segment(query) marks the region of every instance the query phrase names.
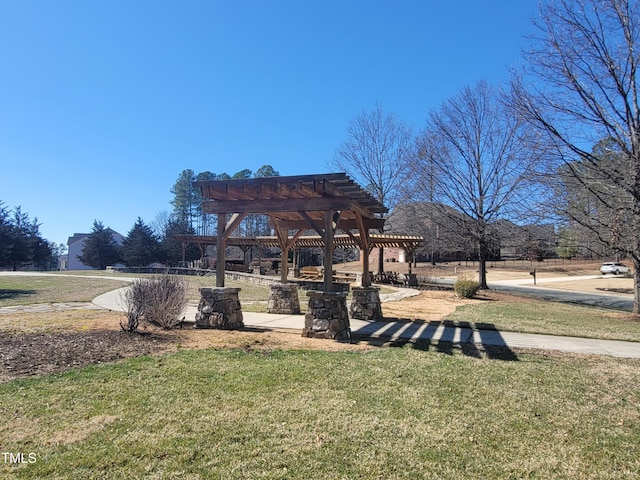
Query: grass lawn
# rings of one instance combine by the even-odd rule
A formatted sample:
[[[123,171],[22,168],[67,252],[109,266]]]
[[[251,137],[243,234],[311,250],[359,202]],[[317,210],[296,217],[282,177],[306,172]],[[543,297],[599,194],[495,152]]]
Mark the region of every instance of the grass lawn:
[[[101,294],[127,285],[126,282],[104,278],[88,278],[84,271],[76,275],[28,276],[0,276],[0,307],[7,306],[60,302],[89,302]],[[246,302],[248,307],[244,310],[250,311],[253,302],[267,302],[269,294],[269,287],[228,280],[225,286],[241,288],[240,297],[241,302]],[[181,276],[189,284],[188,293],[190,301],[197,304],[200,298],[199,288],[215,286],[215,277]],[[266,311],[266,305],[257,304],[253,307],[259,311]],[[132,276],[143,278],[148,275],[137,274]],[[110,273],[110,276],[130,276]]]
[[[518,354],[518,361],[489,360],[406,347],[382,348],[364,354],[311,351],[191,350],[154,357],[145,357],[0,385],[0,435],[2,451],[35,454],[35,463],[15,465],[0,462],[0,477],[42,479],[112,478],[193,479],[220,478],[383,478],[492,479],[521,478],[640,479],[640,361],[601,357]]]
[[[470,322],[477,327],[489,325],[503,331],[509,331],[571,336],[617,340],[640,341],[640,320],[627,313],[604,309],[551,302],[545,302],[526,299],[520,301],[489,301],[479,304],[461,306],[445,319],[457,322]]]
[[[94,278],[75,278],[71,276],[0,276],[0,307],[5,306],[23,305],[45,303],[70,302],[89,302],[99,295],[126,285],[124,282],[115,280]]]
[[[267,345],[246,343],[243,348],[186,350],[76,369],[67,372],[0,383],[0,478],[37,479],[121,478],[182,479],[396,478],[473,479],[535,478],[546,479],[640,479],[640,360],[518,351],[513,361],[473,357],[458,350],[423,345],[342,352],[273,349]],[[445,320],[491,324],[497,329],[640,340],[640,323],[616,312],[556,303],[524,301],[489,301],[461,307]],[[95,279],[60,277],[0,277],[0,295],[14,290],[10,305],[23,294],[32,304],[53,301],[87,301],[102,292],[122,286],[123,282]],[[265,301],[269,287],[240,284],[242,302]],[[188,277],[192,300],[200,287],[213,285],[210,277]],[[27,463],[11,463],[19,452]],[[6,331],[25,330],[23,321]]]

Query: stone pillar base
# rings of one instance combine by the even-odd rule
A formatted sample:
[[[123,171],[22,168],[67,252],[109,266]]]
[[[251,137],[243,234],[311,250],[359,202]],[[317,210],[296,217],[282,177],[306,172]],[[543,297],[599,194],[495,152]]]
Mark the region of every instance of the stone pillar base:
[[[327,292],[311,291],[306,293],[309,298],[308,308],[305,317],[305,328],[303,329],[302,336],[307,337],[336,339],[342,341],[350,341],[351,337],[349,318],[346,303],[347,294],[343,292]]]
[[[269,299],[267,309],[267,313],[282,314],[300,314],[300,307],[298,295],[297,285],[292,283],[282,284],[283,283],[271,285]]]
[[[349,311],[351,318],[370,321],[381,320],[383,317],[379,292],[379,288],[375,287],[352,287],[352,300]]]
[[[196,328],[238,329],[244,328],[243,317],[239,300],[238,295],[240,288],[230,288],[223,287],[219,288],[200,288],[201,297],[196,316],[195,324]]]

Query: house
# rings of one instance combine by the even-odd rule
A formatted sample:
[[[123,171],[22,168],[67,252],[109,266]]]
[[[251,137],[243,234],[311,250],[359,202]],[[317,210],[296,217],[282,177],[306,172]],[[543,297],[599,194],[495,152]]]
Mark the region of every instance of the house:
[[[421,261],[429,260],[436,261],[457,261],[477,258],[477,245],[469,231],[474,222],[471,218],[448,206],[426,202],[413,202],[397,206],[386,221],[385,233],[392,233],[400,232],[423,236],[425,240],[424,244],[416,253],[416,260]],[[554,256],[558,240],[553,225],[547,224],[536,225],[532,224],[522,225],[506,220],[499,220],[487,226],[489,237],[489,254],[492,259],[505,258],[546,258]],[[396,249],[384,250],[384,261],[403,261],[402,253]],[[374,258],[376,253],[372,252],[370,258]]]
[[[83,264],[77,257],[82,254],[84,247],[85,240],[91,234],[85,233],[75,233],[71,238],[70,236],[67,243],[68,247],[68,251],[67,270],[95,270],[95,268]],[[125,237],[110,228],[105,229],[110,232],[114,241],[120,246],[122,245]]]

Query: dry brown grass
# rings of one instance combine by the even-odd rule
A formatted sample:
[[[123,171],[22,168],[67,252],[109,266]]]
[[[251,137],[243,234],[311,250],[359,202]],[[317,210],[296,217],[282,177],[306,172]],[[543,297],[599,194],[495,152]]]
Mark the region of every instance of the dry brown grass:
[[[109,279],[76,277],[68,276],[0,276],[0,307],[7,306],[67,302],[89,302],[99,295],[126,285],[125,282]]]

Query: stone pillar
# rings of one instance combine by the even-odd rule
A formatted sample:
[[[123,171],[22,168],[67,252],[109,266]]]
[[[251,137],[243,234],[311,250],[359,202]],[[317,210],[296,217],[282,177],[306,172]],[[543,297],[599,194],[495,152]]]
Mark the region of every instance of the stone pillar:
[[[350,340],[351,336],[349,318],[346,303],[347,292],[329,292],[311,291],[306,293],[309,298],[308,308],[305,317],[305,328],[303,329],[302,336],[320,338],[329,338],[343,341]]]
[[[298,295],[297,284],[293,283],[281,284],[271,284],[267,311],[268,313],[281,314],[300,314],[300,307]]]
[[[352,287],[352,300],[349,311],[351,318],[370,321],[379,320],[383,318],[379,293],[379,288],[375,287]]]
[[[244,328],[242,311],[238,296],[239,288],[228,288],[200,288],[201,297],[195,323],[196,328],[238,329]]]

